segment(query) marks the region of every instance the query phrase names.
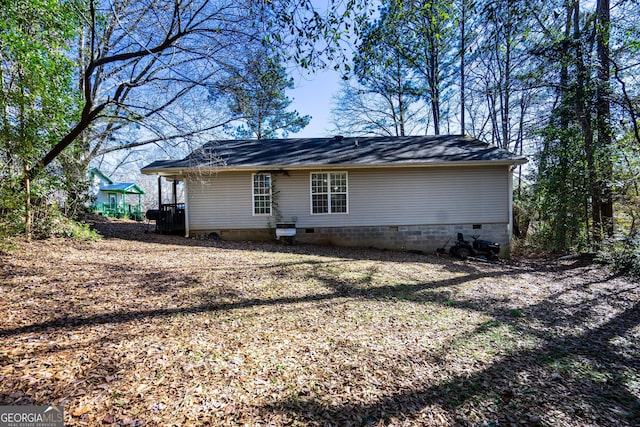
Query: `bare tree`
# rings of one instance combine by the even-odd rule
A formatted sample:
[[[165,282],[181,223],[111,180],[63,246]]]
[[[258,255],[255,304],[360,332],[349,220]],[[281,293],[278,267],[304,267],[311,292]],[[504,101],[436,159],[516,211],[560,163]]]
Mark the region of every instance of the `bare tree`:
[[[337,55],[335,34],[339,33],[346,18],[353,14],[353,7],[332,1],[324,14],[317,13],[310,0],[287,0],[276,3],[239,0],[115,0],[108,2],[85,0],[78,11],[85,26],[78,44],[79,86],[82,102],[78,119],[63,137],[35,164],[30,173],[32,177],[40,173],[74,142],[78,142],[87,158],[111,151],[196,136],[222,126],[225,122],[184,115],[184,109],[174,107],[194,93],[214,84],[224,64],[242,57],[248,45],[262,43],[291,47],[291,56],[304,66],[315,66],[321,53]],[[133,141],[118,141],[112,137],[131,125],[140,127],[146,137]],[[286,28],[291,37],[287,38],[280,35]],[[318,42],[326,36],[324,44]]]
[[[407,6],[400,2],[392,1],[387,3],[381,11],[378,21],[364,23],[361,30],[361,35],[353,61],[351,81],[343,86],[333,108],[334,124],[338,132],[358,133],[403,136],[416,132],[425,133],[420,128],[429,121],[429,116],[420,101],[426,92],[421,78],[416,78],[409,56],[413,59],[413,55],[408,53],[405,20],[402,16]],[[425,116],[420,119],[415,115],[418,110]]]
[[[424,112],[426,107],[424,103],[414,103],[405,99],[403,104],[398,103],[398,98],[402,98],[402,94],[396,94],[381,90],[379,86],[369,87],[350,81],[344,83],[339,94],[334,99],[332,110],[333,123],[335,132],[356,135],[400,136],[407,135],[425,134],[428,127],[428,116]],[[402,104],[403,106],[401,115],[399,108]]]
[[[201,116],[189,116],[183,107],[197,102],[198,91],[206,94],[206,86],[214,83],[221,61],[238,53],[238,46],[257,42],[256,30],[252,28],[249,10],[244,2],[219,2],[188,0],[143,2],[128,0],[113,1],[108,3],[88,0],[86,10],[79,11],[83,19],[84,26],[78,42],[79,87],[84,103],[81,116],[76,125],[41,161],[42,168],[49,163],[75,139],[80,145],[80,161],[86,164],[92,157],[118,150],[132,148],[154,143],[168,143],[189,138],[221,125],[218,120],[203,120]],[[131,135],[132,128],[137,130],[137,138],[122,138]]]

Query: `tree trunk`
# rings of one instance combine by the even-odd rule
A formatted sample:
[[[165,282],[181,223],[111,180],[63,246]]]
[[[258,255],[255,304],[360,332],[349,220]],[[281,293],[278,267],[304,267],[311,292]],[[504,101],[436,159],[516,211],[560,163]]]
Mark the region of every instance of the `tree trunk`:
[[[403,101],[404,90],[403,89],[403,81],[402,64],[399,56],[396,60],[396,74],[398,83],[397,87],[398,99],[399,125],[399,136],[405,136],[405,105]],[[398,135],[398,130],[396,130],[396,134]],[[395,127],[398,129],[398,126]],[[393,106],[392,109],[393,112]]]
[[[612,237],[614,232],[613,201],[611,184],[613,172],[611,158],[612,134],[610,123],[611,116],[610,103],[610,71],[609,48],[610,26],[610,5],[609,0],[598,0],[597,5],[598,24],[597,29],[598,81],[596,96],[596,115],[598,147],[599,173],[598,177],[602,195],[599,207],[599,214],[601,218],[603,231],[606,236]]]
[[[560,161],[559,164],[559,179],[563,180],[567,178],[568,156],[566,146],[570,143],[565,136],[569,128],[570,120],[569,113],[565,108],[570,103],[571,95],[569,88],[569,72],[568,70],[571,53],[569,50],[570,46],[569,40],[571,36],[571,28],[573,8],[571,1],[566,1],[566,17],[562,49],[559,86],[560,110],[559,124],[561,132],[559,152]],[[564,251],[567,246],[567,228],[566,221],[567,211],[566,207],[568,202],[566,195],[559,193],[560,203],[556,217],[559,223],[555,228],[555,240],[554,242],[556,250]]]
[[[507,22],[505,26],[505,58],[503,82],[503,88],[501,92],[502,109],[501,114],[502,140],[502,148],[509,150],[510,140],[510,102],[511,80],[510,68],[511,66],[511,8],[509,3],[507,6]]]
[[[439,96],[438,67],[437,50],[434,44],[431,51],[430,68],[431,82],[430,80],[431,102],[431,106],[434,130],[434,135],[440,135],[440,104]],[[435,43],[434,39],[433,43]]]
[[[440,135],[440,98],[439,94],[440,82],[440,77],[439,73],[440,69],[440,50],[438,37],[431,21],[428,23],[429,29],[428,41],[429,57],[429,71],[430,79],[429,83],[431,94],[431,105],[434,129],[434,135]],[[430,3],[430,17],[434,17],[437,16],[437,8],[434,3]]]
[[[466,0],[461,0],[461,15],[460,30],[461,32],[460,59],[460,121],[461,135],[465,135],[465,65],[466,43],[465,36],[466,38],[466,30],[465,26],[466,22]]]
[[[598,178],[595,156],[595,152],[594,135],[591,120],[591,116],[587,107],[587,102],[585,90],[589,83],[586,66],[584,62],[584,54],[581,37],[580,23],[579,2],[576,2],[573,15],[575,52],[577,72],[576,81],[576,92],[575,101],[576,115],[582,131],[587,164],[587,169],[591,200],[591,207],[592,233],[593,245],[598,248],[602,240],[600,208],[601,204],[601,193],[600,182]]]
[[[30,191],[30,173],[28,165],[25,164],[24,171],[25,197],[25,235],[27,240],[31,240],[32,230],[32,217],[33,219],[32,211]]]

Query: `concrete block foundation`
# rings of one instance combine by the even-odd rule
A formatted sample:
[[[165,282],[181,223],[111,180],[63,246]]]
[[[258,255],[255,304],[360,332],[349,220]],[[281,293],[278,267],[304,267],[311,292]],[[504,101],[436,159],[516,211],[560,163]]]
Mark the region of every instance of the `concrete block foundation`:
[[[455,242],[457,233],[462,232],[467,240],[472,241],[472,236],[477,235],[482,239],[495,241],[501,244],[502,250],[500,256],[508,258],[510,239],[508,223],[492,223],[486,224],[417,225],[342,227],[318,227],[296,228],[295,242],[304,243],[356,247],[366,247],[405,251],[421,251],[429,254],[441,247],[450,239],[447,248]],[[190,234],[194,237],[206,237],[237,241],[246,240],[266,241],[275,239],[275,229],[223,229],[219,230],[194,231]]]

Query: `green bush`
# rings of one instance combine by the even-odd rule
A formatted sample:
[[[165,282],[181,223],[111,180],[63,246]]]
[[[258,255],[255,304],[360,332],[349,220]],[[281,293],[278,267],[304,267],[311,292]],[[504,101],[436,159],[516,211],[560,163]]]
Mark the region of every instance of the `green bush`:
[[[71,238],[81,240],[96,240],[100,236],[87,225],[65,216],[57,204],[46,203],[43,201],[39,201],[32,206],[33,217],[32,230],[32,237],[35,239],[45,239],[51,237],[60,237]],[[24,212],[24,205],[20,204],[11,203],[11,198],[7,200],[0,200],[0,239],[4,239],[23,234],[25,229]]]
[[[24,198],[19,196],[18,189],[18,182],[6,176],[0,179],[0,238],[5,237],[14,236],[24,232]]]
[[[598,256],[598,260],[611,266],[616,271],[636,277],[640,279],[640,231],[636,230],[628,234],[622,234],[618,235],[613,239],[609,240]]]
[[[35,238],[42,239],[52,237],[58,237],[71,238],[79,240],[97,240],[100,236],[86,224],[76,221],[65,216],[55,204],[47,204],[49,205],[39,207],[34,210],[33,234]]]

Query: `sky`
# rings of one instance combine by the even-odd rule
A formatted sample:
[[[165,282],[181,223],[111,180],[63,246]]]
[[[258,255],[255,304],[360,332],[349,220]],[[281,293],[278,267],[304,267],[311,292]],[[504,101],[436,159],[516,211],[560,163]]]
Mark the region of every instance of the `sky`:
[[[310,137],[325,137],[334,136],[330,133],[333,126],[331,122],[331,110],[333,102],[333,97],[339,92],[341,79],[340,74],[331,68],[326,70],[319,70],[312,74],[301,74],[297,72],[293,75],[295,84],[295,88],[287,93],[292,102],[289,109],[298,111],[299,115],[309,115],[312,117],[310,123],[298,133],[290,134],[289,137],[299,137],[303,138]]]
[[[302,115],[312,115],[309,125],[297,133],[288,135],[291,137],[334,137],[333,125],[331,121],[331,111],[334,96],[338,94],[341,88],[342,76],[340,72],[333,69],[330,62],[327,69],[319,70],[312,74],[296,69],[292,73],[296,86],[294,90],[288,92],[289,99],[294,99],[289,109],[294,109]],[[374,20],[379,17],[380,0],[370,0],[368,5],[370,19]],[[346,49],[345,54],[350,57],[349,49],[354,49],[353,41],[344,36],[341,40],[341,48]],[[314,7],[321,13],[329,7],[326,0],[311,0]]]

